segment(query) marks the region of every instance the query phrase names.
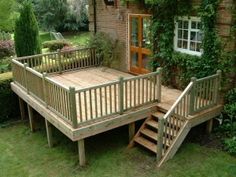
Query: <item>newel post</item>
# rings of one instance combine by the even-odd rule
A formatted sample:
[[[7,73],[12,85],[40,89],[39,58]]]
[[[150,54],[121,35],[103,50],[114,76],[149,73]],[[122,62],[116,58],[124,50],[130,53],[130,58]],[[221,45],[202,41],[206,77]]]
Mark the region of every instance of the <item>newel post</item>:
[[[27,74],[27,70],[28,64],[26,63],[24,63],[24,73],[25,85],[27,92],[27,94],[29,94],[28,81]]]
[[[123,114],[124,110],[124,99],[123,101],[124,95],[124,91],[123,87],[124,83],[124,79],[125,78],[121,77],[119,79],[119,102],[120,114]]]
[[[158,74],[157,77],[157,98],[158,102],[161,102],[161,94],[162,80],[162,68],[160,67],[158,68],[157,69]]]
[[[158,128],[157,143],[157,154],[156,159],[157,157],[157,162],[159,162],[161,160],[162,156],[163,147],[163,143],[164,127],[164,121],[165,121],[163,117],[160,117],[158,120]]]
[[[218,80],[217,87],[218,89],[216,93],[217,93],[217,97],[216,102],[219,103],[220,101],[220,97],[221,85],[222,75],[222,71],[221,70],[217,70]]]
[[[75,89],[74,87],[70,87],[69,89],[70,101],[70,110],[72,122],[72,126],[73,128],[77,128],[77,123],[78,125],[77,119],[77,115],[76,104],[76,100],[75,93],[76,95]]]
[[[189,109],[189,113],[191,116],[194,112],[195,97],[195,85],[197,78],[196,77],[192,77],[191,80],[192,83],[193,81],[193,86],[190,92],[190,102]]]
[[[44,99],[46,107],[48,108],[48,91],[47,87],[46,82],[47,73],[45,71],[43,74],[43,87]]]
[[[57,50],[58,54],[58,59],[59,71],[60,75],[62,72],[62,67],[61,54],[60,49]]]

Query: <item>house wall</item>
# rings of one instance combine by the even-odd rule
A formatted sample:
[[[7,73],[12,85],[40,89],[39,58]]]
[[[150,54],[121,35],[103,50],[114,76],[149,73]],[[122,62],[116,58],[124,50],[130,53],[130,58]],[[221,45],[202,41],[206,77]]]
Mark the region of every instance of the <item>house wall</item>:
[[[128,56],[128,13],[144,14],[148,14],[148,11],[141,5],[133,3],[129,3],[129,5],[122,5],[120,1],[121,0],[117,0],[117,6],[106,6],[103,0],[97,0],[97,32],[105,32],[109,34],[114,38],[119,40],[122,44],[122,51],[120,64],[119,68],[124,71],[128,71],[129,65]],[[233,22],[232,12],[232,8],[234,4],[233,0],[222,0],[220,4],[217,22],[217,26],[218,32],[222,40],[225,44],[225,51],[231,51],[235,49],[235,41],[231,37],[231,29]],[[92,0],[89,0],[89,21],[90,23],[89,27],[90,31],[94,31],[94,20]],[[198,6],[201,4],[201,0],[192,0],[193,6]],[[119,14],[120,14],[122,18],[119,19]]]

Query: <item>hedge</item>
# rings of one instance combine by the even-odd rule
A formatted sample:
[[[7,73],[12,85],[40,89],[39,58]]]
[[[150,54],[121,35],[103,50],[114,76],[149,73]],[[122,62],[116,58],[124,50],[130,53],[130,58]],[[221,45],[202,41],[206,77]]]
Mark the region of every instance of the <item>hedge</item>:
[[[10,84],[10,83],[12,80],[12,73],[9,72],[7,73],[0,74],[0,123],[6,122],[16,118],[19,117],[19,108],[18,99],[17,97],[11,89]]]

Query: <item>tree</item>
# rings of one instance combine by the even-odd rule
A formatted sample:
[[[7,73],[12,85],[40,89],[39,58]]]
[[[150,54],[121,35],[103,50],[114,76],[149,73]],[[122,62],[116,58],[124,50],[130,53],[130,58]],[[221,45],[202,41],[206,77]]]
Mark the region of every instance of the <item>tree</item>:
[[[14,33],[15,47],[16,53],[18,57],[24,56],[33,55],[41,53],[41,46],[39,38],[39,31],[37,21],[34,14],[31,3],[27,1],[24,1],[20,10],[20,17],[16,20],[15,27],[15,35]]]
[[[0,31],[13,31],[14,27],[15,20],[18,15],[17,10],[16,12],[17,2],[16,4],[15,0],[0,0]]]

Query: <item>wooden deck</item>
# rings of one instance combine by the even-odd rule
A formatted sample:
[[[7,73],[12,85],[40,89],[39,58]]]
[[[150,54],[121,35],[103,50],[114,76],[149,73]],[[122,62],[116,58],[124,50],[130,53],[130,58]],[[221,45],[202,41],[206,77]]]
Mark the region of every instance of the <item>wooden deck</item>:
[[[73,141],[78,141],[80,166],[85,164],[85,156],[84,139],[91,136],[125,125],[129,125],[129,136],[132,146],[136,141],[157,154],[157,160],[160,165],[173,156],[189,131],[192,127],[209,120],[220,114],[222,107],[219,101],[219,94],[221,78],[221,70],[213,75],[199,79],[193,78],[184,91],[169,88],[161,85],[162,77],[161,69],[151,73],[139,76],[134,76],[130,74],[109,68],[100,67],[101,62],[96,53],[96,49],[92,48],[85,48],[62,52],[58,52],[12,59],[13,81],[10,88],[19,96],[19,101],[21,113],[21,118],[25,117],[24,101],[27,105],[28,114],[31,130],[34,131],[34,117],[33,110],[37,111],[45,120],[49,148],[53,146],[51,124]],[[135,121],[146,119],[135,137]],[[145,142],[145,137],[150,135],[153,140],[147,139]],[[212,121],[209,125],[209,131],[212,126]],[[148,127],[151,125],[153,129],[148,129]],[[149,146],[152,142],[156,143]],[[155,128],[156,132],[152,132]],[[142,135],[146,132],[145,136]]]
[[[120,77],[129,78],[133,77],[133,75],[113,69],[104,67],[96,67],[94,68],[89,68],[77,71],[68,72],[61,74],[57,74],[50,76],[52,80],[61,84],[68,88],[71,86],[75,87],[77,90],[100,85],[106,84],[112,81],[117,81]],[[166,87],[162,86],[161,99],[161,103],[155,103],[164,110],[169,110],[170,108],[182,92],[179,90],[173,89]],[[134,99],[142,101],[142,99],[147,100],[146,95],[152,94],[149,89],[143,88],[144,90],[140,87],[139,92],[144,93],[148,93],[143,95],[143,97],[138,98],[138,95],[134,96],[133,92],[129,94],[128,92],[126,101],[127,105],[134,104]],[[109,93],[107,96],[107,109],[108,114],[117,108],[113,107],[116,105],[112,105],[111,110],[109,106],[115,99],[119,95],[111,94],[112,98],[111,99]],[[81,105],[83,107],[81,108],[78,103],[78,97],[76,97],[77,107],[77,113],[80,109],[84,111],[82,113],[83,123],[85,120],[85,105],[83,101]],[[93,116],[96,114],[94,108],[92,113],[88,112],[87,114],[88,120],[92,120],[90,114],[93,114]],[[95,102],[95,95],[91,93],[91,102]],[[102,90],[102,95],[105,99],[105,90]],[[111,93],[114,93],[114,87],[111,87]],[[78,116],[78,122],[80,122],[81,117]],[[103,114],[105,114],[106,109],[103,109]],[[136,91],[138,92],[138,85],[137,83]],[[98,110],[98,114],[102,114],[100,110]],[[86,109],[90,109],[89,105]],[[128,84],[128,91],[130,87]],[[104,104],[103,107],[106,107]]]

